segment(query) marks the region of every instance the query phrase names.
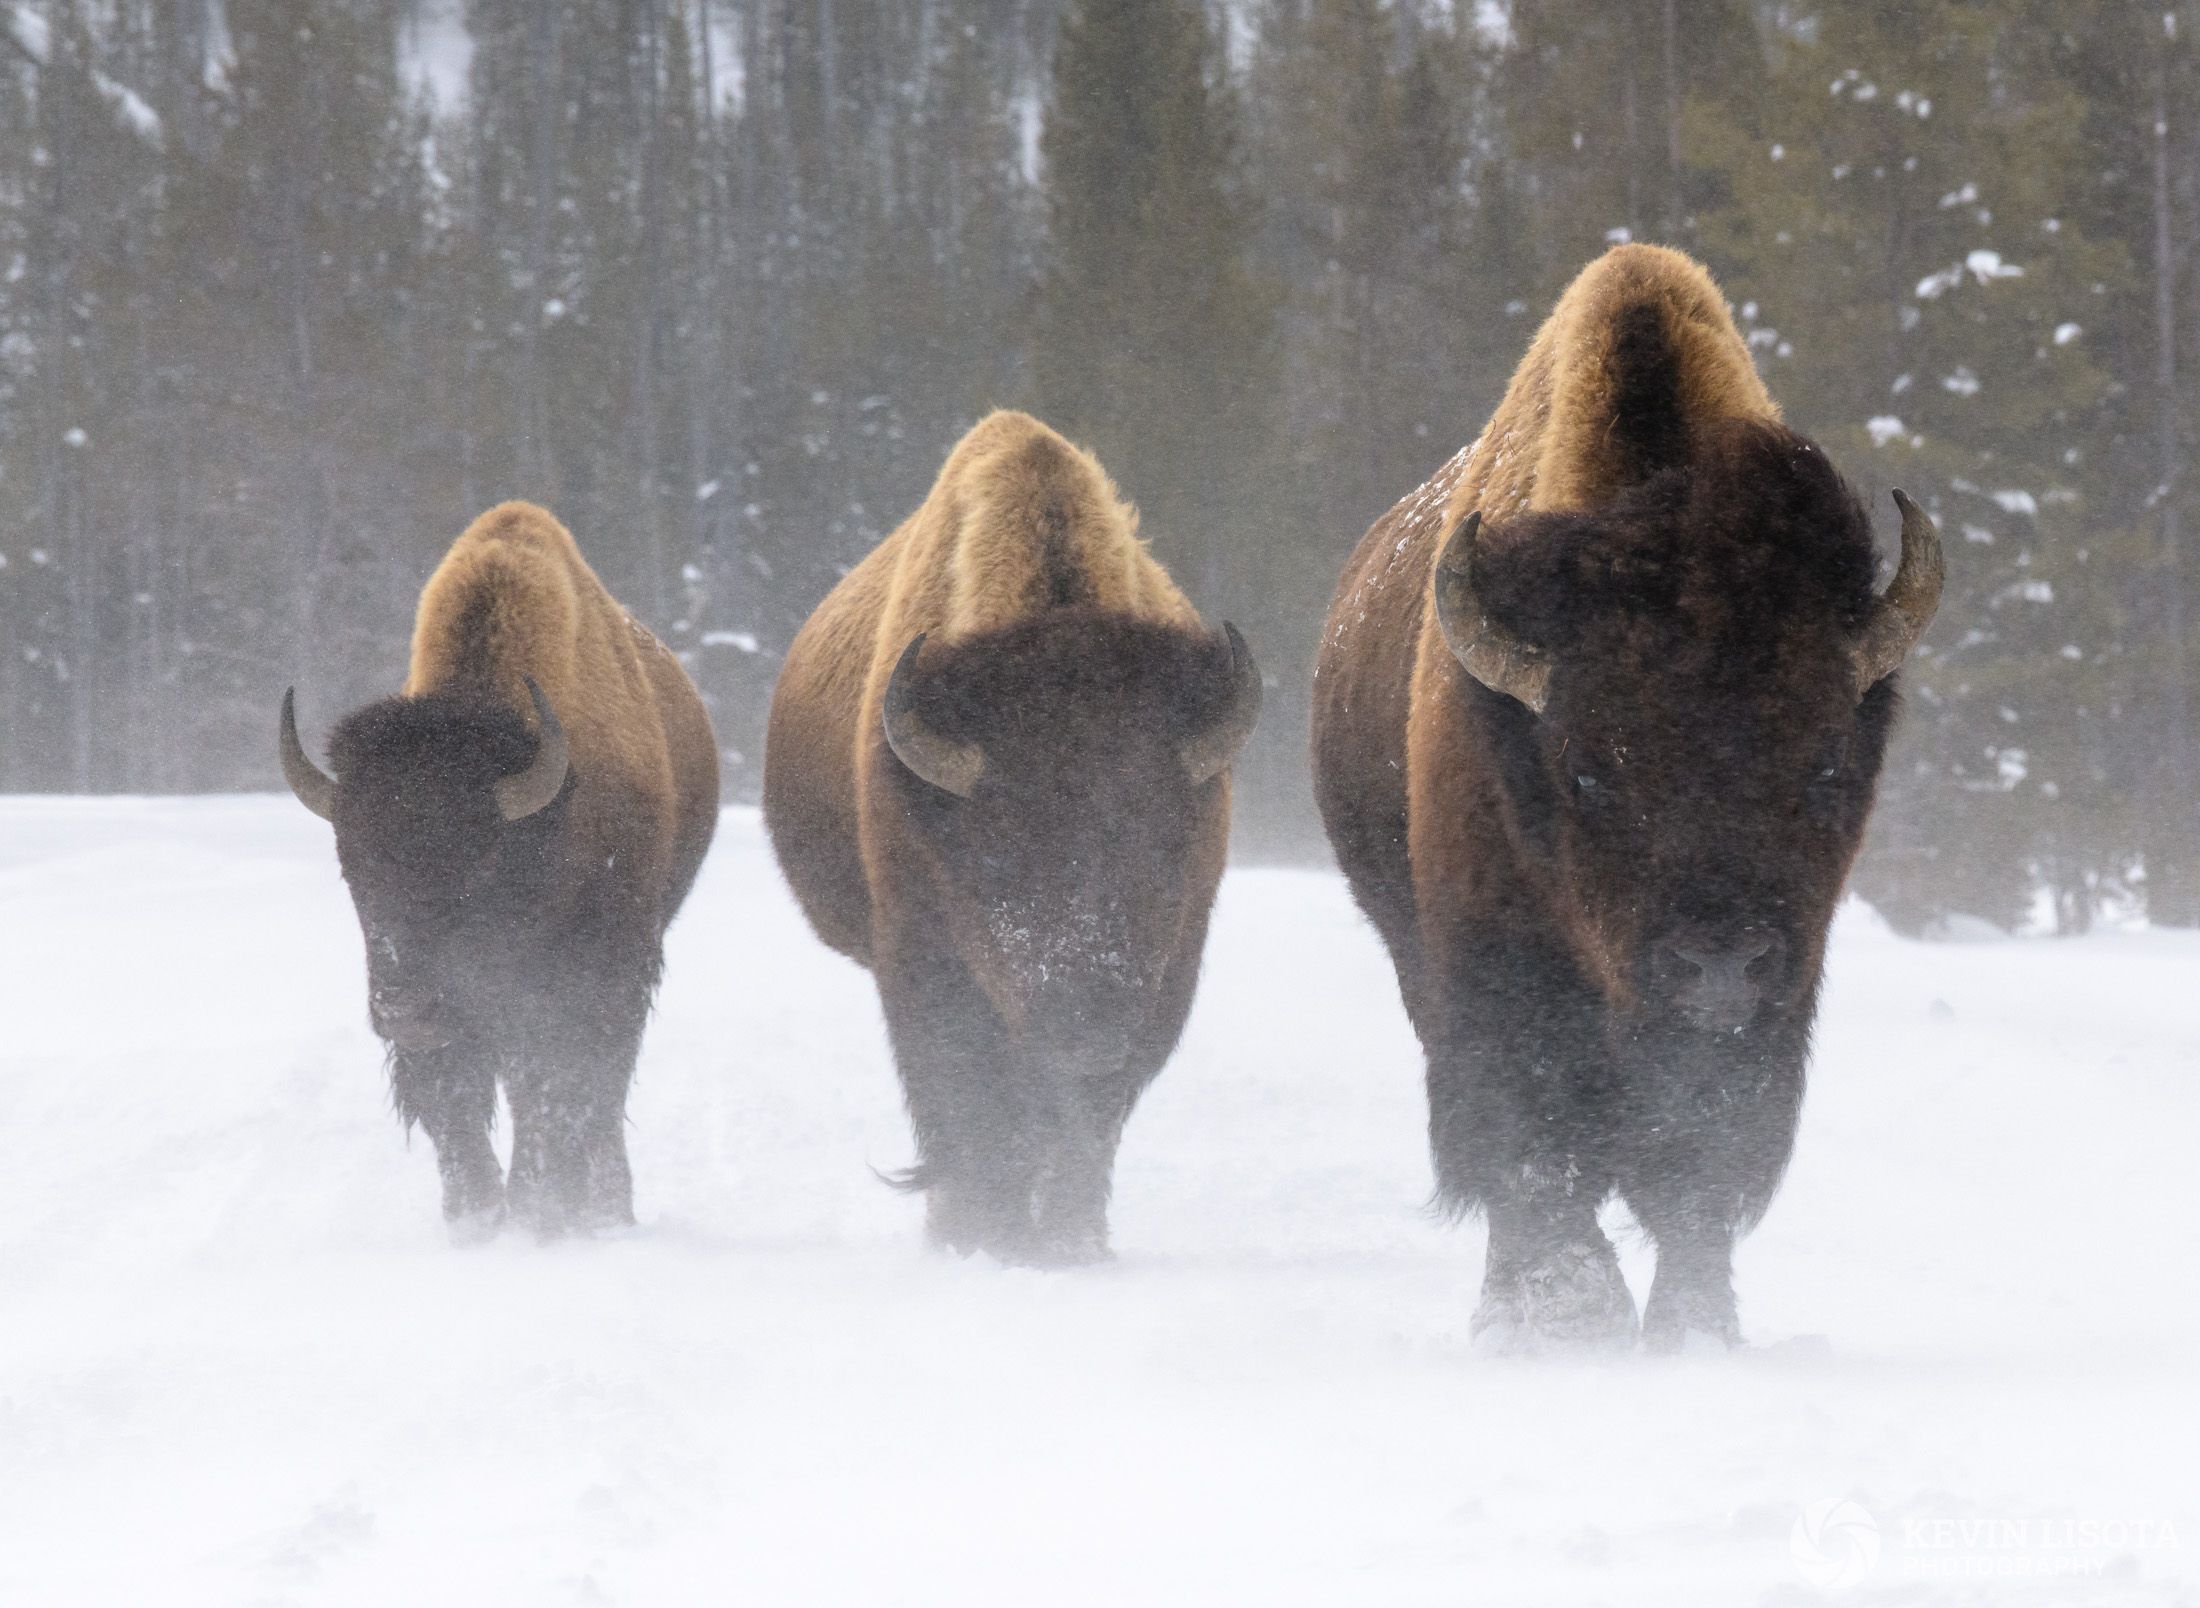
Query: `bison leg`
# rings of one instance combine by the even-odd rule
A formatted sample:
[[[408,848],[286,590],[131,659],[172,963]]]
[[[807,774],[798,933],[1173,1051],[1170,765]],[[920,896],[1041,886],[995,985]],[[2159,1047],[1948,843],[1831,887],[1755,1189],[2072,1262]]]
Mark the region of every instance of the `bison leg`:
[[[920,1134],[920,1163],[909,1177],[927,1193],[927,1239],[935,1246],[963,1255],[982,1251],[1009,1265],[1035,1265],[1045,1262],[1034,1218],[1043,1165],[1039,1127],[1016,1106],[1007,1080],[993,1080],[998,1094],[979,1108],[965,1105],[951,1117],[941,1107],[962,1104],[930,1078],[921,1078],[907,1088],[912,1118]],[[959,1117],[965,1125],[949,1129]]]
[[[981,1250],[1010,1265],[1050,1267],[1087,1265],[1109,1259],[1107,1214],[1113,1163],[1130,1104],[1120,1089],[1023,1065],[1005,1057],[959,1086],[911,1085],[909,1105],[922,1135],[920,1174],[928,1195],[928,1234],[934,1243],[962,1253]],[[962,1097],[947,1129],[938,1119],[958,1094]]]
[[[1643,1319],[1645,1345],[1671,1352],[1704,1341],[1732,1347],[1742,1341],[1732,1277],[1732,1247],[1768,1205],[1791,1151],[1801,1101],[1803,1044],[1800,1030],[1775,1021],[1744,1036],[1715,1038],[1676,1030],[1640,1050],[1639,1069],[1630,1071],[1630,1106],[1619,1188],[1630,1209],[1658,1247],[1657,1269]]]
[[[566,1033],[536,1043],[506,1071],[515,1134],[509,1192],[512,1213],[543,1237],[627,1226],[634,1222],[631,1171],[626,1148],[625,1106],[638,1054],[647,994],[607,1008],[593,1019],[569,1021]]]
[[[920,1057],[904,1071],[905,1096],[917,1137],[920,1160],[910,1177],[927,1192],[927,1237],[933,1245],[964,1255],[983,1251],[1008,1265],[1029,1265],[1043,1260],[1034,1214],[1045,1163],[1043,1127],[1030,1108],[1029,1091],[1001,1065],[975,1065],[948,1057]]]
[[[1630,1179],[1626,1195],[1629,1207],[1657,1247],[1657,1269],[1644,1313],[1643,1336],[1647,1348],[1671,1353],[1705,1341],[1728,1347],[1740,1344],[1741,1335],[1732,1278],[1732,1250],[1738,1234],[1731,1205],[1718,1199],[1718,1191],[1704,1187],[1719,1170],[1697,1146],[1669,1146],[1647,1161],[1642,1173]]]
[[[1524,1188],[1507,1200],[1488,1203],[1489,1241],[1483,1285],[1469,1333],[1478,1347],[1501,1353],[1530,1353],[1546,1349],[1627,1347],[1635,1340],[1636,1310],[1611,1244],[1598,1225],[1594,1208],[1539,1198],[1535,1190]]]
[[[495,1080],[491,1062],[475,1048],[454,1044],[427,1051],[394,1050],[390,1064],[393,1099],[404,1122],[425,1129],[435,1148],[442,1189],[443,1213],[454,1240],[465,1244],[489,1237],[502,1220],[505,1202],[503,1174],[490,1141],[495,1099]]]
[[[623,1114],[628,1076],[613,1079],[601,1068],[536,1067],[514,1075],[509,1085],[515,1131],[509,1192],[512,1214],[544,1238],[633,1224],[631,1172],[626,1152]]]
[[[1490,1230],[1484,1282],[1471,1330],[1478,1343],[1500,1350],[1631,1344],[1637,1327],[1634,1305],[1596,1213],[1613,1186],[1615,1105],[1608,1059],[1599,1028],[1603,1007],[1562,952],[1514,933],[1495,940],[1471,938],[1449,947],[1460,958],[1429,1057],[1431,1143],[1441,1202],[1452,1211],[1483,1210]]]
[[[907,959],[886,962],[881,971],[881,997],[918,1152],[917,1164],[896,1181],[927,1196],[927,1238],[934,1246],[965,1255],[983,1251],[1006,1263],[1024,1265],[1039,1260],[1034,1214],[1048,1132],[1034,1080],[1019,1075],[1004,1030],[981,991],[960,964],[920,945]]]
[[[1738,1347],[1742,1341],[1731,1269],[1733,1239],[1731,1232],[1691,1228],[1658,1236],[1658,1265],[1643,1320],[1643,1344],[1652,1351],[1675,1353],[1708,1341],[1715,1347]]]
[[[1057,1266],[1085,1265],[1110,1259],[1108,1211],[1114,1161],[1131,1107],[1144,1080],[1073,1078],[1067,1081],[1057,1109],[1051,1115],[1051,1131],[1034,1200],[1035,1260]]]

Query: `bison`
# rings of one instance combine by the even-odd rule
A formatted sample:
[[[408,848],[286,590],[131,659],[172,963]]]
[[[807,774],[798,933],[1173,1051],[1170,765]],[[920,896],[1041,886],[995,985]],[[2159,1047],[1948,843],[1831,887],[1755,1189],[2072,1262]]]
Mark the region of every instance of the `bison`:
[[[793,640],[770,710],[763,783],[764,818],[784,873],[821,940],[874,971],[917,1145],[918,1162],[897,1181],[927,1194],[927,1233],[934,1244],[1025,1265],[1066,1265],[1105,1258],[1112,1161],[1131,1108],[1172,1052],[1188,1012],[1227,841],[1230,763],[1253,728],[1261,696],[1259,673],[1234,627],[1212,634],[1136,535],[1136,519],[1093,458],[1026,414],[995,412],[956,445],[922,507],[842,579]]]
[[[485,512],[453,545],[421,595],[404,691],[349,714],[330,737],[333,776],[307,758],[286,691],[278,732],[284,775],[301,802],[334,825],[337,856],[365,936],[372,1027],[387,1045],[394,1103],[407,1128],[424,1127],[436,1148],[445,1217],[460,1240],[491,1233],[505,1213],[543,1234],[632,1222],[632,1189],[624,1135],[624,1106],[661,961],[663,934],[690,887],[715,829],[718,783],[715,736],[697,691],[673,656],[607,593],[566,529],[543,508],[512,501]],[[489,1142],[498,1082],[505,1087],[514,1129],[508,1181]]]
[[[1884,594],[1873,595],[1874,548],[1865,510],[1817,446],[1783,426],[1718,289],[1697,263],[1673,251],[1631,244],[1592,263],[1560,298],[1484,433],[1370,529],[1345,567],[1318,653],[1312,744],[1324,825],[1356,896],[1387,945],[1425,1055],[1439,1202],[1486,1214],[1490,1248],[1472,1333],[1490,1349],[1631,1343],[1637,1313],[1596,1214],[1616,1193],[1657,1246],[1657,1271],[1639,1326],[1646,1346],[1739,1342],[1731,1250],[1767,1207],[1791,1152],[1828,926],[1866,821],[1896,703],[1895,675],[1937,609],[1944,563],[1933,524],[1900,492],[1901,564]]]

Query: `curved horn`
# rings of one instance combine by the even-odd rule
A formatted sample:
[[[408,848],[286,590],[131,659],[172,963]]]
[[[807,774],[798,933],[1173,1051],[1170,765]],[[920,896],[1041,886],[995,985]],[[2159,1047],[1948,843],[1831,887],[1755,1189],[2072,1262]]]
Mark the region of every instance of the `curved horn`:
[[[1873,604],[1862,631],[1850,652],[1857,697],[1902,666],[1938,608],[1945,576],[1945,559],[1934,522],[1902,492],[1896,489],[1892,494],[1902,516],[1901,557],[1897,571],[1884,593]]]
[[[1479,599],[1471,576],[1482,515],[1470,512],[1447,542],[1436,564],[1434,590],[1438,621],[1449,649],[1468,673],[1487,688],[1512,697],[1540,716],[1546,706],[1552,665],[1543,651],[1515,636],[1488,616]]]
[[[1194,787],[1205,784],[1229,766],[1254,731],[1262,701],[1262,680],[1246,643],[1234,625],[1226,622],[1223,629],[1231,666],[1231,686],[1227,705],[1205,727],[1182,741],[1177,752]]]
[[[524,677],[538,720],[538,748],[527,768],[495,782],[495,796],[500,813],[507,822],[516,822],[545,808],[560,794],[570,767],[569,745],[560,721],[533,677]]]
[[[279,736],[279,752],[284,778],[301,803],[322,820],[332,820],[335,780],[315,764],[306,753],[297,731],[294,708],[294,689],[286,688],[281,705]]]
[[[985,758],[982,746],[949,738],[929,727],[915,710],[910,681],[926,635],[920,632],[906,647],[897,662],[886,689],[882,707],[882,723],[885,739],[897,759],[922,781],[955,796],[967,799],[985,770]]]

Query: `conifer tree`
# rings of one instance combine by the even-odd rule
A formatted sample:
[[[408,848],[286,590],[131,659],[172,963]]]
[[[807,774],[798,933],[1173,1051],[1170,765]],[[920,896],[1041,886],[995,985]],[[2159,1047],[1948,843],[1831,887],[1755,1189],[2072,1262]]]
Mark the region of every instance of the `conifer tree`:
[[[2055,841],[2055,876],[2072,899],[2124,876],[2128,840],[2116,832],[2083,846],[2067,833],[2076,814],[2105,824],[2119,809],[2119,781],[2079,737],[2078,720],[2100,721],[2113,702],[2101,662],[2115,630],[2093,578],[2116,543],[2103,519],[2102,486],[2070,442],[2112,389],[2098,352],[2098,286],[2115,265],[2115,249],[2088,237],[2066,210],[2089,160],[2053,8],[1950,1],[1900,8],[1836,0],[1802,26],[1790,18],[1765,24],[1766,70],[1698,94],[1685,117],[1702,249],[1741,308],[1761,367],[1789,413],[1868,493],[1884,530],[1887,486],[1905,487],[1939,518],[1950,555],[1950,581],[1936,627],[1906,675],[1909,711],[1883,783],[1887,806],[1859,883],[1898,915],[1961,909],[2007,923],[2024,917]]]
[[[1233,575],[1239,543],[1257,539],[1259,523],[1246,502],[1260,484],[1274,399],[1270,296],[1248,270],[1253,218],[1237,169],[1235,102],[1219,78],[1215,40],[1194,0],[1080,0],[1065,16],[1054,58],[1053,89],[1043,140],[1049,237],[1033,352],[1035,394],[1049,422],[1092,445],[1144,507],[1148,533],[1210,609]]]
[[[1297,538],[1304,515],[1277,432],[1281,416],[1273,289],[1256,276],[1250,259],[1257,221],[1240,166],[1237,101],[1222,77],[1216,40],[1195,0],[1076,0],[1062,19],[1042,148],[1049,234],[1032,343],[1033,394],[1042,417],[1096,451],[1142,511],[1142,530],[1209,619],[1233,618],[1255,643],[1270,690],[1259,733],[1237,769],[1243,795],[1261,803],[1239,814],[1243,837],[1257,843],[1288,818],[1302,836],[1308,821],[1304,772],[1305,624],[1326,586]]]

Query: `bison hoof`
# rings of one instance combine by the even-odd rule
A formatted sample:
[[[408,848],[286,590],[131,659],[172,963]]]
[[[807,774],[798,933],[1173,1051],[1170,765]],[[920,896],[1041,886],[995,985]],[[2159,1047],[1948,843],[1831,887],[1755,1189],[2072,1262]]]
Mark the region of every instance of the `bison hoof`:
[[[1074,1239],[1050,1239],[1023,1234],[948,1236],[936,1233],[929,1236],[935,1249],[959,1256],[984,1255],[1005,1267],[1054,1270],[1093,1266],[1113,1261],[1113,1253],[1103,1238],[1097,1240],[1081,1236]]]
[[[500,1200],[489,1204],[447,1213],[446,1228],[450,1244],[462,1248],[481,1245],[496,1237],[504,1225],[505,1213],[504,1203]]]
[[[569,1232],[582,1236],[616,1235],[636,1229],[637,1220],[630,1204],[621,1202],[603,1202],[580,1207],[568,1217]]]
[[[1636,1310],[1609,1243],[1567,1245],[1487,1283],[1469,1330],[1476,1349],[1501,1355],[1623,1350],[1633,1346],[1637,1331]]]
[[[971,1215],[954,1210],[954,1202],[935,1192],[928,1211],[927,1238],[933,1248],[961,1256],[982,1254],[1008,1267],[1059,1269],[1096,1265],[1113,1260],[1105,1227],[1093,1228],[1042,1227],[1025,1221],[1002,1221],[999,1214],[990,1214],[982,1221],[970,1221]]]
[[[1643,1320],[1644,1349],[1661,1354],[1722,1354],[1743,1344],[1733,1297],[1715,1292],[1695,1292],[1678,1296],[1654,1286]]]
[[[1045,1241],[1032,1248],[1026,1264],[1035,1267],[1060,1269],[1095,1266],[1113,1261],[1113,1253],[1104,1237],[1077,1236],[1063,1239]]]
[[[631,1208],[611,1203],[595,1203],[573,1206],[551,1203],[537,1203],[522,1211],[515,1210],[514,1217],[542,1243],[612,1234],[632,1229],[636,1223]]]

